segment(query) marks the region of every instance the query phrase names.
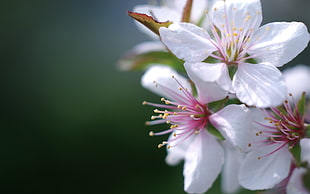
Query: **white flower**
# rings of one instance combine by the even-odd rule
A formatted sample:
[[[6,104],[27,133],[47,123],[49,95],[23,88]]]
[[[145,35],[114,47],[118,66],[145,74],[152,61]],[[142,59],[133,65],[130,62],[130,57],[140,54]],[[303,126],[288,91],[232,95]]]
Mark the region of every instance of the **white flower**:
[[[198,77],[190,77],[196,86],[198,94],[197,98],[192,94],[191,85],[189,81],[171,68],[166,66],[155,65],[149,68],[143,76],[141,81],[143,86],[157,94],[164,96],[161,100],[165,104],[158,104],[147,102],[142,103],[156,107],[164,110],[155,109],[154,112],[159,114],[150,118],[153,120],[146,123],[150,125],[165,123],[172,125],[169,128],[160,132],[150,132],[151,136],[171,133],[170,138],[158,145],[158,147],[167,146],[168,150],[168,154],[166,159],[167,163],[173,165],[177,164],[184,159],[184,190],[189,193],[202,193],[208,190],[216,179],[221,170],[224,160],[224,151],[217,139],[206,130],[210,122],[215,125],[224,137],[233,135],[227,133],[228,129],[235,128],[242,133],[247,131],[249,127],[246,122],[243,126],[238,122],[232,122],[233,119],[249,120],[249,110],[243,105],[230,105],[215,113],[210,110],[207,103],[225,98],[227,94],[222,88],[215,87],[217,80],[215,75],[214,82],[205,82]],[[231,142],[234,146],[236,139],[232,138]],[[217,122],[225,122],[221,125]],[[229,126],[225,125],[230,122]]]
[[[188,71],[192,71],[197,73],[199,77],[206,77],[210,76],[210,71],[209,66],[213,65],[204,60],[212,58],[218,61],[216,64],[223,66],[223,74],[227,74],[227,68],[234,66],[238,68],[233,77],[232,82],[228,81],[220,86],[232,92],[235,92],[237,97],[243,102],[249,105],[255,105],[258,107],[266,107],[279,105],[285,99],[286,87],[281,72],[276,68],[285,64],[290,61],[300,53],[307,45],[310,37],[306,27],[303,23],[297,22],[275,22],[260,26],[262,19],[260,0],[227,0],[225,1],[217,1],[208,14],[210,23],[210,32],[193,24],[187,23],[177,23],[171,24],[168,28],[160,27],[160,35],[163,42],[178,58],[185,60]]]

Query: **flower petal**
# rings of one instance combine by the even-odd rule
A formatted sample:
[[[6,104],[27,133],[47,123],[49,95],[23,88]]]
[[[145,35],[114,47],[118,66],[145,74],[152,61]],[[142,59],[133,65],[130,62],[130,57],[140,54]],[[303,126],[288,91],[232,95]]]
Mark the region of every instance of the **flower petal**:
[[[185,62],[184,66],[190,79],[194,82],[197,89],[200,102],[206,103],[219,100],[225,98],[228,94],[227,90],[232,90],[231,80],[229,76],[227,66],[221,63],[217,64],[202,63],[189,63]]]
[[[310,37],[306,27],[303,23],[299,22],[274,22],[265,25],[259,28],[251,39],[253,46],[249,49],[248,53],[251,55],[258,55],[256,59],[261,63],[264,62],[268,62],[278,67],[279,67],[287,63],[297,56],[297,55],[307,47]]]
[[[217,1],[213,7],[210,11],[210,19],[219,29],[223,29],[223,32],[232,33],[234,32],[230,31],[234,28],[239,29],[243,29],[242,31],[248,32],[250,29],[255,31],[260,26],[262,19],[262,13],[260,0],[227,0],[225,1]],[[227,28],[227,25],[230,25],[230,28]]]
[[[248,150],[249,139],[251,136],[251,113],[249,109],[244,105],[229,105],[214,114],[212,114],[209,118],[209,119],[213,126],[217,128],[225,138],[226,139],[234,146],[238,149],[244,151]]]
[[[179,140],[183,142],[175,141],[169,144],[171,146],[168,150],[167,148],[167,155],[165,159],[166,163],[173,166],[179,164],[185,157],[189,146],[192,142],[194,140],[195,136],[190,136],[190,137],[184,140]],[[174,133],[173,132],[170,136],[168,141],[175,138],[174,135]]]
[[[268,63],[253,64],[247,63],[242,63],[244,64],[239,64],[237,72],[234,76],[232,84],[237,96],[240,100],[248,105],[254,105],[261,108],[280,105],[284,101],[286,97],[286,87],[281,72],[277,68],[272,65]]]
[[[202,130],[196,137],[194,141],[191,144],[186,155],[184,166],[184,170],[183,172],[185,180],[184,181],[184,188],[186,192],[191,193],[203,193],[207,191],[211,187],[213,183],[216,179],[220,172],[224,161],[224,153],[223,149],[214,136],[210,135],[207,131]]]
[[[310,96],[310,67],[305,65],[297,65],[297,66],[285,69],[283,72],[283,74],[288,90],[289,93],[292,93],[295,99],[300,99],[302,92],[306,92],[307,95]]]
[[[231,145],[231,144],[226,141],[223,141],[224,148],[225,154],[225,162],[223,168],[221,179],[221,187],[225,194],[226,193],[236,193],[240,188],[240,186],[237,178],[239,169],[243,158],[244,154],[241,153],[235,150]]]
[[[184,93],[179,90],[180,86],[172,76],[174,76],[183,87],[187,88],[190,93],[191,91],[191,86],[188,80],[184,77],[180,75],[173,69],[171,67],[165,66],[159,64],[155,64],[149,68],[144,74],[141,79],[141,85],[147,89],[151,91],[160,96],[165,97],[171,100],[175,100],[175,95],[172,94],[172,92],[178,95],[184,95]]]
[[[301,157],[302,161],[304,161],[308,162],[310,168],[310,138],[303,138],[303,140],[302,138],[300,142],[301,148]]]
[[[307,191],[303,184],[302,177],[305,172],[306,174],[306,169],[302,168],[296,168],[293,172],[290,178],[286,188],[286,193],[289,194],[309,194],[309,191]]]
[[[277,184],[281,182],[282,180],[288,176],[292,159],[291,154],[288,149],[288,147],[285,147],[270,155],[259,159],[257,158],[267,154],[279,147],[278,143],[273,145],[269,145],[248,153],[244,160],[239,172],[239,181],[240,185],[247,189],[254,190],[259,190],[273,188]]]
[[[179,58],[189,62],[200,62],[207,58],[212,52],[216,50],[210,41],[210,37],[208,33],[203,29],[193,24],[187,23],[174,23],[169,26],[169,28],[161,27],[159,30],[161,39],[166,46]]]

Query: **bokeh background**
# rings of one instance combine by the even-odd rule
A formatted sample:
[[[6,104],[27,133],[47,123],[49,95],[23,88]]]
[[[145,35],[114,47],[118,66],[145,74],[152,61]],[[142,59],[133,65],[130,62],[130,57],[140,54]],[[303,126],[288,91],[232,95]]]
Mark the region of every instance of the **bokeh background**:
[[[158,97],[143,89],[140,85],[141,72],[122,72],[117,69],[116,64],[119,57],[135,45],[149,38],[138,31],[132,19],[127,16],[127,10],[131,10],[136,4],[146,4],[149,0],[41,0],[7,1],[0,2],[1,40],[1,60],[0,153],[0,193],[8,193],[77,194],[81,193],[94,194],[117,194],[121,193],[168,194],[183,193],[182,165],[170,167],[164,163],[165,151],[155,146],[166,137],[148,137],[148,128],[143,124],[152,114],[151,108],[140,105],[143,100],[158,101]],[[310,0],[262,0],[264,23],[272,21],[301,21],[310,27]],[[309,47],[290,64],[310,64]],[[209,193],[220,193],[218,182]]]

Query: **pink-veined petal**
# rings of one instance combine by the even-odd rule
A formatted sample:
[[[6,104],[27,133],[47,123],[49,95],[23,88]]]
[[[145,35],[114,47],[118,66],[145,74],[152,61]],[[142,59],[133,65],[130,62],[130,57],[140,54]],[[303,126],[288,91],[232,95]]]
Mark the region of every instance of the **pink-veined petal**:
[[[190,79],[194,82],[198,92],[199,99],[202,103],[206,103],[219,100],[225,98],[228,94],[227,90],[232,90],[231,81],[230,76],[229,78],[228,70],[226,65],[222,63],[216,64],[202,63],[204,62],[198,63],[189,63],[185,62],[184,66]]]
[[[249,105],[253,105],[262,108],[273,106],[277,106],[281,104],[286,98],[286,88],[284,80],[281,72],[274,66],[268,63],[253,64],[247,63],[242,63],[244,64],[239,64],[238,69],[233,79],[232,84],[237,96],[240,100],[240,101]]]
[[[270,145],[260,148],[248,153],[245,158],[241,166],[239,173],[239,181],[240,185],[247,189],[253,190],[257,190],[268,189],[272,188],[277,184],[281,182],[282,180],[288,176],[292,159],[291,153],[289,151],[287,146],[268,156],[258,159],[258,157],[261,157],[269,153],[278,148],[279,144],[273,144],[275,145]]]
[[[260,62],[268,62],[275,66],[279,67],[287,63],[297,56],[301,52],[307,47],[310,37],[306,25],[300,22],[273,22],[260,27],[255,33],[251,39],[251,43],[254,44],[248,52],[251,55],[259,55],[255,58]]]
[[[211,43],[209,34],[203,29],[193,24],[189,23],[173,23],[168,28],[162,27],[159,29],[160,35],[162,41],[168,48],[170,50],[179,58],[188,62],[200,62],[207,58],[212,52],[216,50],[214,46]]]
[[[244,151],[248,150],[249,139],[251,136],[251,114],[250,109],[249,109],[244,105],[229,105],[214,114],[212,114],[209,118],[209,119],[213,126],[216,127],[227,140],[232,143],[233,146],[242,151]]]
[[[223,149],[214,136],[210,135],[207,131],[202,130],[191,144],[187,152],[185,161],[183,175],[184,173],[184,190],[189,193],[203,193],[207,191],[212,185],[216,179],[220,172],[224,161],[224,153]]]
[[[178,164],[183,160],[184,160],[189,146],[192,142],[196,136],[190,136],[190,137],[184,140],[182,139],[179,141],[173,142],[168,145],[172,146],[168,149],[167,150],[167,155],[165,159],[166,163],[173,166]],[[169,138],[168,141],[169,141],[174,138],[175,138],[173,133],[172,133]]]
[[[154,66],[151,66],[144,74],[141,79],[141,85],[147,89],[162,97],[163,97],[167,98],[171,100],[175,100],[175,99],[171,93],[167,92],[167,90],[159,86],[163,86],[168,89],[179,95],[185,95],[179,90],[180,86],[172,76],[174,76],[178,81],[180,83],[186,88],[187,88],[190,93],[191,91],[191,86],[188,80],[184,77],[179,74],[173,69],[171,67],[165,66],[158,64],[154,64]]]

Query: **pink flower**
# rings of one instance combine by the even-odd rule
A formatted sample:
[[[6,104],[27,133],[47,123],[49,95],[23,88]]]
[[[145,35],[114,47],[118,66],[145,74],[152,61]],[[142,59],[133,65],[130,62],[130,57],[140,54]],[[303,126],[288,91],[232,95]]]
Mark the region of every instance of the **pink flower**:
[[[277,108],[273,108],[269,111],[253,110],[254,124],[253,122],[254,132],[251,143],[249,143],[249,147],[252,149],[246,156],[240,169],[239,176],[239,183],[245,188],[252,190],[257,190],[273,188],[273,187],[281,182],[289,175],[290,167],[294,161],[293,155],[291,154],[290,149],[293,149],[296,145],[299,146],[300,140],[306,136],[306,127],[304,121],[304,115],[299,111],[296,103],[291,104],[286,100],[283,105]]]
[[[208,108],[208,103],[225,98],[227,94],[224,90],[216,86],[216,84],[211,82],[205,83],[197,77],[191,77],[197,89],[198,97],[194,97],[191,84],[188,80],[169,67],[154,65],[143,76],[141,81],[143,86],[152,91],[165,97],[161,99],[163,104],[145,102],[142,104],[154,106],[158,108],[153,111],[159,115],[152,116],[152,121],[146,123],[150,125],[161,124],[165,123],[170,124],[169,128],[160,132],[150,132],[151,136],[156,135],[171,134],[168,140],[161,143],[158,147],[167,146],[168,150],[168,154],[166,160],[168,164],[174,165],[178,163],[182,160],[185,160],[184,167],[184,188],[187,193],[202,193],[206,191],[210,188],[220,172],[224,161],[224,152],[222,147],[215,136],[211,135],[207,129],[210,123],[217,127],[224,137],[229,136],[227,133],[228,129],[234,127],[241,133],[246,132],[249,126],[240,124],[236,119],[249,120],[250,115],[247,108],[243,105],[230,105],[215,113]],[[236,139],[230,141],[234,146]],[[218,124],[223,121],[223,125]],[[229,126],[224,124],[229,122]]]

